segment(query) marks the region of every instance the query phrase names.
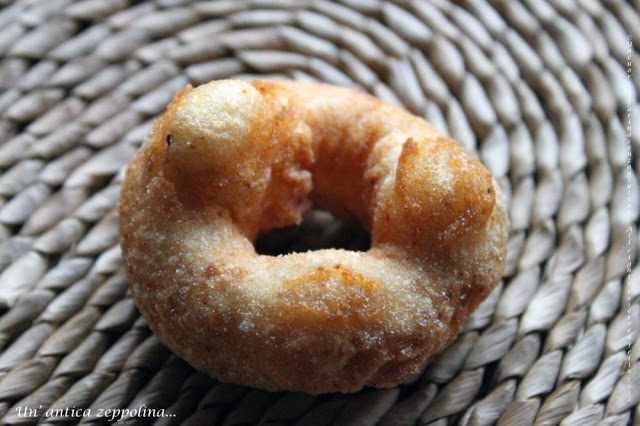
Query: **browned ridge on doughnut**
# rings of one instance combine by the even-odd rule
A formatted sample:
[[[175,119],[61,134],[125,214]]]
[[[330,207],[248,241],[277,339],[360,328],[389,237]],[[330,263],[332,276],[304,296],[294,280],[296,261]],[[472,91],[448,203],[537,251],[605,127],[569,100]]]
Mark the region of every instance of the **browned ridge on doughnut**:
[[[508,222],[502,192],[485,168],[455,142],[438,134],[429,124],[403,110],[352,89],[314,83],[225,80],[182,90],[155,124],[153,131],[128,167],[120,201],[122,250],[133,298],[159,339],[188,362],[217,379],[272,390],[292,390],[312,393],[357,391],[365,386],[390,387],[414,376],[428,360],[453,341],[468,317],[499,281],[505,265]],[[296,224],[313,204],[340,217],[357,220],[371,233],[372,247],[366,252],[330,249],[275,256],[257,255],[253,243],[264,230]]]

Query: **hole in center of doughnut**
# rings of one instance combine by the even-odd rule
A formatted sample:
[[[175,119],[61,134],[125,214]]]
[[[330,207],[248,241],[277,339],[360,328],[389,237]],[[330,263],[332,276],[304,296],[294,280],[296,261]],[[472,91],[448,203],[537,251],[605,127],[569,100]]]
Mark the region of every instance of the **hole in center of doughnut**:
[[[349,223],[337,218],[327,211],[315,209],[304,214],[303,220],[299,225],[269,230],[258,237],[254,244],[257,253],[263,255],[277,256],[297,252],[302,252],[332,248],[356,251],[367,251],[370,247],[370,235],[366,230],[357,224]]]

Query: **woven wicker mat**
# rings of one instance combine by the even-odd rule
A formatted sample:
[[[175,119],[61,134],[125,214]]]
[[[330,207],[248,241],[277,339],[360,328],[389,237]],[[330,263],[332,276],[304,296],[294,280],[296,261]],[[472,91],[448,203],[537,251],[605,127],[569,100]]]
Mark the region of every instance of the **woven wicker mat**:
[[[624,425],[640,421],[640,271],[637,260],[639,236],[640,72],[640,2],[577,0],[382,1],[378,0],[133,1],[127,0],[0,0],[0,345],[0,424],[84,422],[223,424],[503,424]],[[416,378],[393,389],[315,396],[293,393],[272,393],[218,382],[194,370],[158,342],[128,296],[118,242],[117,204],[123,168],[175,92],[184,86],[237,75],[283,77],[355,86],[422,116],[477,155],[498,179],[509,200],[511,221],[508,265],[503,281],[475,313],[457,341]],[[302,250],[326,245],[357,246],[366,238],[321,212],[310,214],[303,226],[264,238],[262,250]]]

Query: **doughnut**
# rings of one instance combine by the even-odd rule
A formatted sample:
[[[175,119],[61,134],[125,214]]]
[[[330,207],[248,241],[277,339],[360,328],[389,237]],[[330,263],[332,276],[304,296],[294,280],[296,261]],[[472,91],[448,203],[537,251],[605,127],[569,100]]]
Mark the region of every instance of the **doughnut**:
[[[190,364],[219,380],[274,391],[298,391],[311,394],[358,391],[366,386],[389,388],[414,377],[426,363],[454,340],[471,313],[499,282],[505,268],[508,221],[503,194],[491,174],[456,142],[441,135],[424,120],[355,89],[316,83],[270,80],[263,81],[223,80],[181,90],[154,125],[153,130],[126,168],[119,207],[121,248],[132,297],[158,339]],[[340,219],[359,222],[371,235],[371,248],[360,252],[333,248],[274,256],[257,254],[253,242],[267,230],[297,224],[312,206],[327,210]]]

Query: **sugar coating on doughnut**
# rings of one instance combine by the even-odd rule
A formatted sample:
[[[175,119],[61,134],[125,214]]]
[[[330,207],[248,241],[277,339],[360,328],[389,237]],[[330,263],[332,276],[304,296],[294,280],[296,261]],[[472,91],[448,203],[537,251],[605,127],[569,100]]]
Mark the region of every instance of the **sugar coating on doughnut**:
[[[293,390],[311,393],[354,392],[365,386],[391,387],[416,374],[428,360],[453,341],[470,314],[498,283],[505,265],[508,222],[503,194],[485,168],[453,141],[439,135],[429,124],[405,111],[353,90],[328,85],[282,81],[217,81],[179,93],[127,169],[120,202],[122,252],[133,298],[159,339],[194,366],[221,380],[273,390]],[[297,223],[313,203],[343,218],[360,221],[371,234],[373,247],[366,252],[329,249],[273,257],[256,254],[252,243],[258,235],[268,229]]]
[[[451,239],[464,232],[484,226],[495,205],[495,194],[490,174],[474,159],[465,152],[454,148],[456,142],[443,138],[439,138],[431,144],[418,144],[412,139],[407,140],[403,145],[396,176],[397,182],[396,187],[401,199],[410,206],[408,216],[417,218],[418,222],[425,224],[432,230],[438,230],[444,239]],[[424,157],[429,157],[430,161],[423,161]]]

